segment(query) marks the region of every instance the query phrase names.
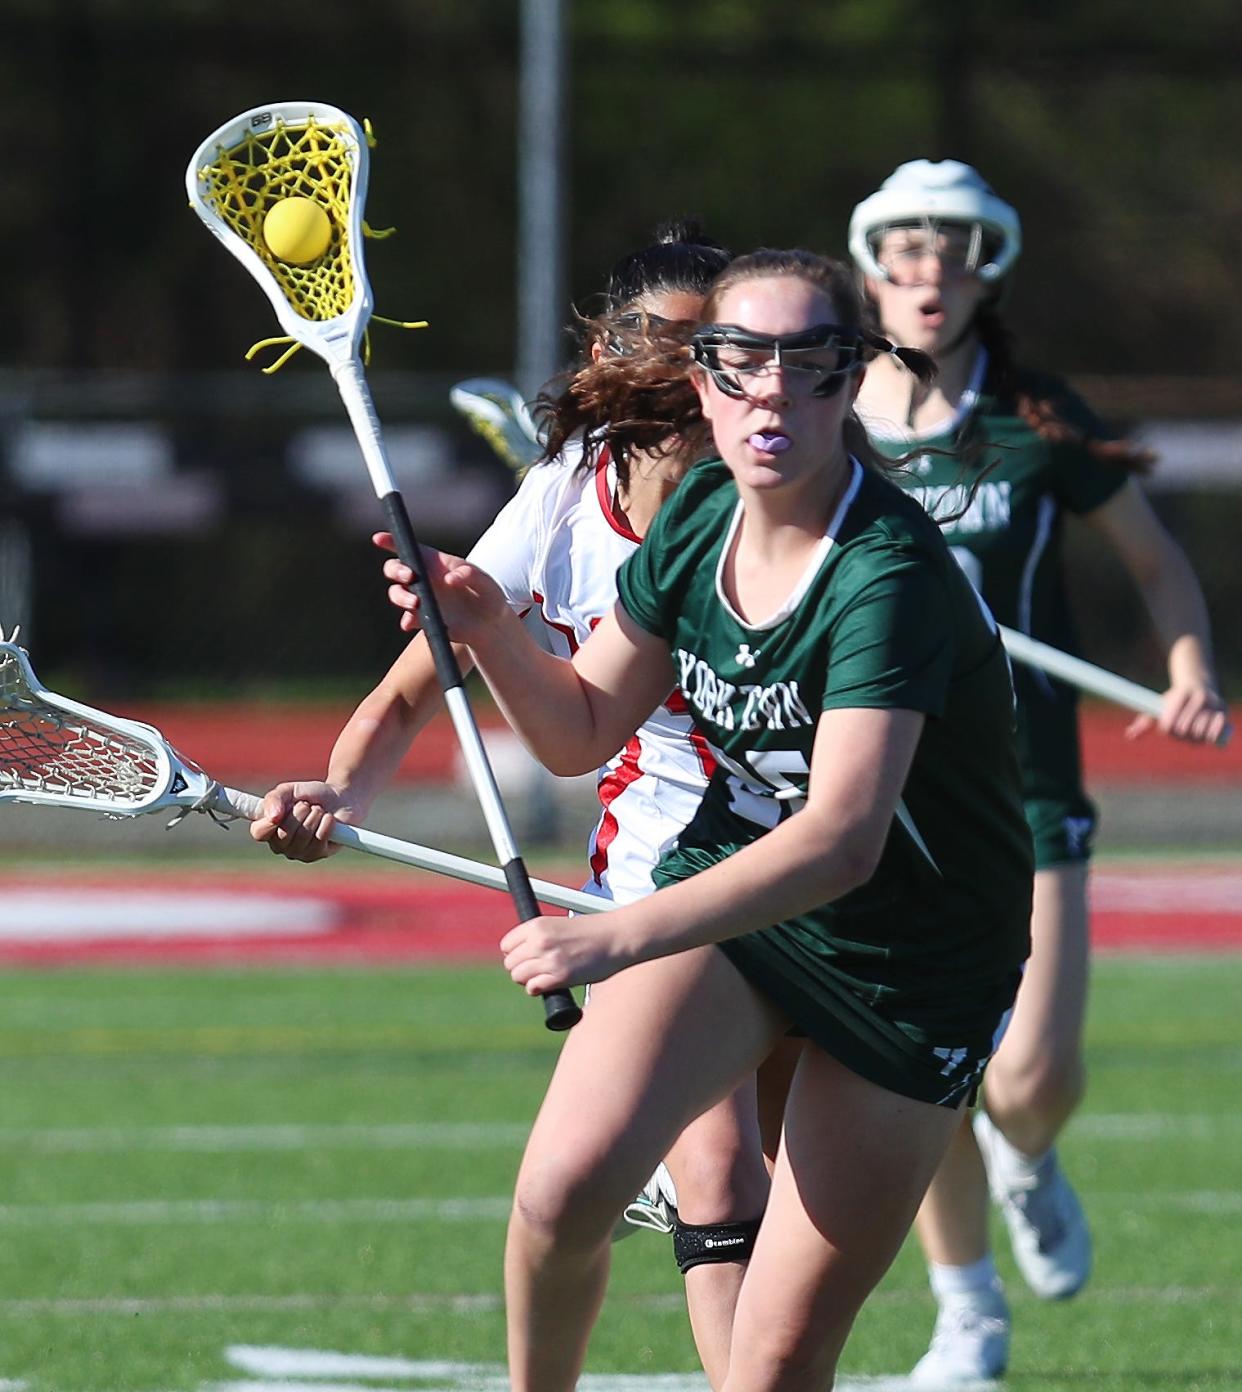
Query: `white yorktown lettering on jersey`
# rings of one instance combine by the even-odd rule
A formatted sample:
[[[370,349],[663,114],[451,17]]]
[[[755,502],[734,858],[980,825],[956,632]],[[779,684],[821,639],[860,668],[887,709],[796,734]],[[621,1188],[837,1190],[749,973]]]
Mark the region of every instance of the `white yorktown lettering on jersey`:
[[[734,720],[731,702],[738,688],[717,675],[709,665],[694,654],[678,647],[676,654],[681,676],[680,683],[688,701],[709,721],[726,730],[734,730]]]
[[[770,730],[782,730],[812,725],[815,721],[800,698],[798,681],[792,680],[788,682],[779,681],[766,686],[758,685],[744,685],[739,688],[747,697],[741,718],[741,728],[746,731],[765,727]]]
[[[952,527],[955,532],[968,533],[1003,530],[1010,522],[1012,484],[1008,481],[984,481],[974,485],[973,497],[970,484],[955,484],[942,487],[930,485],[912,487],[908,491],[916,497],[930,516],[939,521],[952,517]]]
[[[675,654],[680,674],[680,683],[688,701],[704,719],[725,730],[755,730],[764,728],[779,731],[814,725],[814,719],[800,696],[798,681],[779,680],[766,685],[752,684],[735,685],[718,675],[705,660],[679,647]],[[744,698],[740,715],[735,718],[733,701],[740,695]]]

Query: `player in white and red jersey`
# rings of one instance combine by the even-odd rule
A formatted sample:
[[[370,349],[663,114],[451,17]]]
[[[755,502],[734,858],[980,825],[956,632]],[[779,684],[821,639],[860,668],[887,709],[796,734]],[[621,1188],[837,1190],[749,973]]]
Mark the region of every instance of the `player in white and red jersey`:
[[[528,472],[518,491],[471,551],[471,558],[496,579],[512,608],[537,619],[541,643],[559,656],[569,657],[616,603],[616,572],[641,541],[620,503],[618,472],[606,448],[594,462],[584,464],[576,450]],[[598,791],[602,812],[590,840],[590,879],[584,889],[618,902],[628,902],[651,891],[651,868],[676,838],[698,806],[714,764],[703,737],[695,729],[679,693],[673,692],[665,705],[644,723],[621,751],[600,770]]]
[[[592,438],[553,441],[554,457],[529,469],[519,489],[472,551],[471,558],[496,579],[514,610],[529,616],[542,643],[568,657],[616,604],[616,570],[638,547],[641,536],[692,461],[666,449],[634,450],[615,460]],[[676,1187],[676,1207],[669,1216],[675,1256],[686,1279],[687,1302],[695,1340],[710,1382],[718,1387],[726,1375],[734,1306],[768,1190],[753,1079],[688,1126],[666,1159]],[[251,824],[251,835],[279,854],[298,860],[317,860],[337,849],[327,842],[335,820],[362,823],[377,793],[394,774],[410,742],[442,705],[429,646],[418,636],[345,724],[333,748],[324,781],[284,782],[266,794],[263,817]],[[651,870],[697,809],[712,767],[705,743],[695,730],[677,691],[599,772],[601,815],[591,838],[587,891],[625,904],[652,891]],[[690,222],[662,228],[654,244],[620,261],[611,273],[607,300],[622,334],[629,313],[635,326],[697,319],[706,288],[731,257]],[[596,360],[625,348],[617,341],[591,343],[588,350]],[[469,649],[454,645],[463,673],[474,664]],[[614,985],[607,981],[597,988],[602,998]]]

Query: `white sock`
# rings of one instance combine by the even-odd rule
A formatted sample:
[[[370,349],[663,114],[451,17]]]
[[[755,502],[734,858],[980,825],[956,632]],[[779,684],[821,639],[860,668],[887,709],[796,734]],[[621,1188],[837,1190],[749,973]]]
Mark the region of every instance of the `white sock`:
[[[1029,1155],[1014,1146],[989,1116],[987,1122],[991,1133],[993,1150],[992,1161],[1001,1178],[1020,1181],[1033,1179],[1046,1159],[1052,1152],[1052,1147],[1037,1155]]]
[[[1002,1286],[993,1258],[990,1253],[975,1262],[961,1266],[928,1263],[929,1281],[937,1301],[943,1303],[949,1296],[965,1296],[1002,1291]]]

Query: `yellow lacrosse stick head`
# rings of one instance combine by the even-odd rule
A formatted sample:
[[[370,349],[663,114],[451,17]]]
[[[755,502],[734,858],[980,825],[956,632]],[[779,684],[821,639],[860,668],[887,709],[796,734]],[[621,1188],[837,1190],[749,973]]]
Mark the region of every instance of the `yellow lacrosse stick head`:
[[[204,223],[261,284],[287,334],[332,365],[355,356],[373,306],[363,260],[363,220],[368,172],[368,138],[354,118],[330,104],[311,102],[285,102],[254,108],[225,123],[202,143],[187,167],[186,186],[191,205]],[[276,228],[269,239],[264,227]]]

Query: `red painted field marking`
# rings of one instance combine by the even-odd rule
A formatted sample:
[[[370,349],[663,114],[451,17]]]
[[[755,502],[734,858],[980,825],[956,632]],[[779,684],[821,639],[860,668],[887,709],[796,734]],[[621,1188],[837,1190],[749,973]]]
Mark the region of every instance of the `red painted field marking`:
[[[221,780],[258,785],[265,778],[320,777],[337,733],[349,712],[344,706],[166,704],[134,706],[118,713],[150,723],[161,729],[172,744]],[[1083,757],[1088,783],[1233,783],[1242,788],[1242,736],[1223,749],[1194,746],[1155,734],[1127,741],[1124,731],[1134,717],[1114,708],[1085,702],[1081,708]],[[429,783],[454,783],[457,742],[446,714],[434,719],[406,755],[397,774],[398,779]],[[483,706],[477,715],[484,730],[504,725],[495,711]]]
[[[210,963],[279,961],[498,960],[497,942],[512,922],[512,910],[500,894],[420,876],[337,874],[320,869],[300,875],[164,874],[59,878],[0,874],[0,961],[13,966],[165,960]],[[1107,949],[1181,952],[1242,950],[1242,860],[1237,866],[1217,863],[1108,866],[1095,871],[1092,882],[1092,937],[1096,946]],[[271,918],[274,903],[293,904],[295,915]],[[301,932],[295,918],[298,904],[306,905],[307,927]],[[218,919],[218,931],[203,915],[205,901]],[[125,931],[127,913],[135,926]]]

